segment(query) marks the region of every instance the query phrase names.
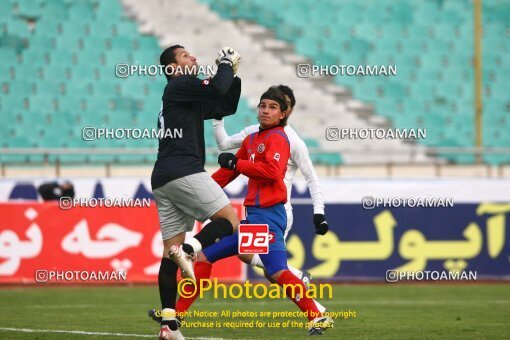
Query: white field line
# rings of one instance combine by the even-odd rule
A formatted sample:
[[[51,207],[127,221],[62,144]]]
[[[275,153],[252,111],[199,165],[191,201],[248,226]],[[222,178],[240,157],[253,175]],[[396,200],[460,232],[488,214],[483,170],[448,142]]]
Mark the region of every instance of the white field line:
[[[386,304],[415,305],[462,305],[485,304],[510,304],[510,300],[460,300],[456,301],[434,300],[418,301],[420,300],[376,300],[374,301],[358,300],[326,299],[321,299],[321,303],[333,305],[382,305]],[[43,304],[35,304],[37,305],[23,306],[0,306],[0,309],[6,309],[45,308],[54,309],[93,308],[98,308],[104,305],[96,304],[78,304],[72,305],[50,304],[45,305]],[[260,301],[250,301],[250,305],[267,305],[272,302]],[[226,302],[218,301],[209,301],[208,305],[224,305]],[[139,306],[143,308],[149,308],[144,304],[124,304],[127,306]],[[237,305],[230,309],[239,309]]]
[[[77,330],[60,330],[38,329],[16,328],[0,327],[0,331],[22,332],[27,333],[54,333],[67,334],[84,335],[107,336],[127,337],[146,338],[155,338],[155,335],[139,334],[122,333],[102,332],[79,331]],[[187,339],[196,340],[227,340],[222,338],[196,337],[186,337]]]

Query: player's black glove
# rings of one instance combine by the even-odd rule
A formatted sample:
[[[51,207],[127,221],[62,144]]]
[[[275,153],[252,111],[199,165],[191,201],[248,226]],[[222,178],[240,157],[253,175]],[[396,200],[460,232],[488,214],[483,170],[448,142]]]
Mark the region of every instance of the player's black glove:
[[[221,167],[222,168],[226,168],[231,170],[235,170],[238,158],[232,153],[221,153],[218,157],[218,162]]]
[[[325,215],[323,214],[314,214],[314,219],[313,219],[315,226],[316,230],[316,234],[322,235],[326,234],[329,229],[328,224],[325,218]]]

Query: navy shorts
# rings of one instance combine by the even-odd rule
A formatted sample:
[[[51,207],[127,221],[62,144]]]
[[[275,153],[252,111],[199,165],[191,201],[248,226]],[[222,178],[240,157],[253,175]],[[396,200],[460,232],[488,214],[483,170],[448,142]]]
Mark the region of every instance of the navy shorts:
[[[270,276],[281,270],[287,270],[287,254],[284,239],[284,234],[287,223],[287,215],[283,204],[278,204],[267,208],[251,207],[247,207],[247,222],[250,224],[268,224],[270,233],[272,234],[272,239],[269,245],[269,254],[259,254],[266,271]],[[213,263],[221,259],[236,255],[238,254],[238,232],[224,238],[218,243],[212,245],[204,249],[203,252],[209,262]]]

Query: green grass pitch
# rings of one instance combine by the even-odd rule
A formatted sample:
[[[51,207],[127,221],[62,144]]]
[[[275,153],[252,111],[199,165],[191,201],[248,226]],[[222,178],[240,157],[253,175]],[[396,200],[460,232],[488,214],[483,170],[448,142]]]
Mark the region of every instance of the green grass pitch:
[[[333,299],[320,301],[331,311],[356,311],[356,318],[335,319],[335,327],[324,333],[323,338],[344,339],[390,338],[395,339],[475,339],[510,339],[510,284],[393,284],[349,285],[333,285]],[[4,287],[0,289],[0,339],[58,339],[157,338],[158,326],[146,316],[146,310],[159,305],[158,286],[62,287],[32,287]],[[306,330],[298,328],[242,328],[221,328],[217,329],[191,328],[181,328],[187,339],[211,338],[222,339],[296,339],[306,336]],[[257,312],[296,311],[297,307],[289,300],[251,300],[245,299],[229,300],[215,299],[208,296],[195,304],[192,308],[199,311],[239,310]],[[188,318],[187,321],[253,321],[249,318],[236,319]],[[259,318],[263,322],[306,321],[302,318]]]

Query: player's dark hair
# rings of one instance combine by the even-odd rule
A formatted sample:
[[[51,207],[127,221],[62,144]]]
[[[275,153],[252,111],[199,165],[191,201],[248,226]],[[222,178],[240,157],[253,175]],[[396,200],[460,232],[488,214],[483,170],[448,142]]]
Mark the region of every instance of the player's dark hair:
[[[291,102],[291,107],[292,109],[295,105],[296,103],[296,100],[292,89],[290,87],[281,84],[276,87],[280,90],[280,91],[284,93],[284,95],[288,96]]]
[[[176,56],[174,52],[176,49],[181,48],[185,49],[184,48],[183,46],[177,44],[169,47],[162,52],[160,56],[160,64],[164,66],[166,66],[173,63],[176,63]],[[168,80],[171,76],[165,73],[165,77],[166,76]]]
[[[276,101],[279,105],[282,112],[287,112],[288,108],[284,93],[277,87],[275,86],[271,86],[267,91],[263,93],[260,99],[259,104],[260,106],[260,102],[264,99],[268,99]],[[278,125],[284,127],[287,123],[288,117],[286,114],[285,116],[280,122]]]

